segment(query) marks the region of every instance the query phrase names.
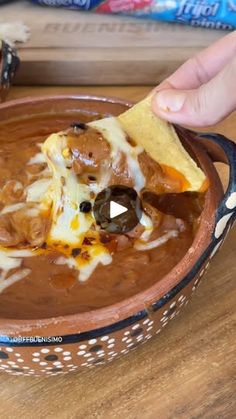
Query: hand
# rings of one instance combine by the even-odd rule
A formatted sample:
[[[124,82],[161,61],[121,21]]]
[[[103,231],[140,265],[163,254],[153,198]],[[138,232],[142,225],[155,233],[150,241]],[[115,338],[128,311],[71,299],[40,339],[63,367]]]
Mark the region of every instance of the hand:
[[[153,111],[162,118],[174,123],[185,124],[191,126],[207,126],[217,123],[236,109],[236,30],[221,39],[186,62],[173,74],[157,87],[153,99]]]

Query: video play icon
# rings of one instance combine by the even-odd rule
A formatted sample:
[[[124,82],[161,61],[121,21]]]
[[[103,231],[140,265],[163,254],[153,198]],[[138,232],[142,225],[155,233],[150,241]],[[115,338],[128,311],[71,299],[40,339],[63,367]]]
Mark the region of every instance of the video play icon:
[[[110,201],[110,218],[112,219],[128,211],[128,208],[114,201]]]
[[[122,234],[129,232],[138,224],[142,216],[141,203],[135,190],[131,188],[121,185],[114,185],[105,189],[98,194],[93,207],[94,216],[98,225],[103,229],[111,233]]]

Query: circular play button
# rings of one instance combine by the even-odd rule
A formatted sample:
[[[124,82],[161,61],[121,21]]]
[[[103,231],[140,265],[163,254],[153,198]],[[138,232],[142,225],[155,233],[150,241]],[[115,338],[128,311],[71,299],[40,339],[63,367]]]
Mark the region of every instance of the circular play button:
[[[139,222],[142,216],[141,203],[135,190],[131,188],[121,185],[114,185],[109,187],[108,187],[99,193],[96,198],[93,209],[94,216],[98,225],[103,229],[111,233],[123,234],[132,230]]]

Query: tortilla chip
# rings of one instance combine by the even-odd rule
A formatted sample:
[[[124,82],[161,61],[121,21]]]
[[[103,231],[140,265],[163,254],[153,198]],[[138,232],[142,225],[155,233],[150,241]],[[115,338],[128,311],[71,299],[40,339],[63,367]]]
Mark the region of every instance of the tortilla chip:
[[[159,163],[165,172],[171,177],[183,177],[182,188],[180,192],[189,191],[202,191],[207,190],[208,182],[204,173],[197,165],[184,148],[181,143],[172,125],[156,116],[151,109],[152,96],[149,96],[135,105],[127,111],[119,116],[118,119],[124,130],[129,136],[149,154],[152,159]]]

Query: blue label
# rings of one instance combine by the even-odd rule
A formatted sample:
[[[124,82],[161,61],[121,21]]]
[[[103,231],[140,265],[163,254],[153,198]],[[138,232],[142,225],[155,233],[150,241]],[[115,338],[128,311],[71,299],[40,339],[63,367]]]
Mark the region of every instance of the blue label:
[[[236,0],[223,0],[219,1],[209,0],[150,0],[144,8],[140,8],[131,12],[130,15],[134,15],[138,17],[144,17],[156,20],[160,20],[172,22],[186,23],[190,25],[209,28],[232,30],[236,27]],[[77,9],[90,10],[95,9],[98,5],[102,3],[110,5],[112,11],[112,3],[115,3],[110,0],[42,0],[31,0],[35,3],[51,6],[64,7]],[[116,6],[115,13],[122,12],[122,0],[119,7],[119,2]],[[130,3],[135,3],[135,0],[130,0]],[[130,12],[123,12],[127,15]]]
[[[86,10],[90,10],[94,8],[99,5],[102,1],[103,0],[31,0],[35,3],[43,5],[60,7],[64,7],[77,9]]]

